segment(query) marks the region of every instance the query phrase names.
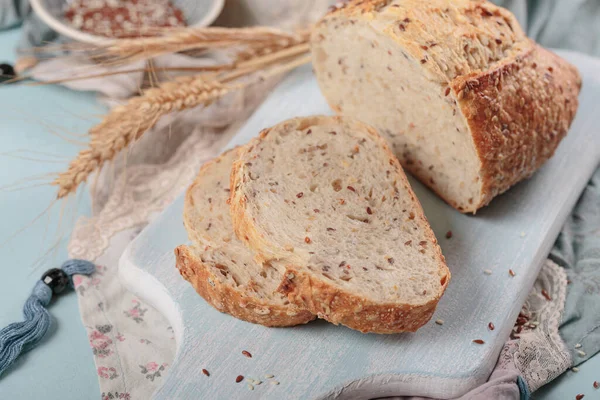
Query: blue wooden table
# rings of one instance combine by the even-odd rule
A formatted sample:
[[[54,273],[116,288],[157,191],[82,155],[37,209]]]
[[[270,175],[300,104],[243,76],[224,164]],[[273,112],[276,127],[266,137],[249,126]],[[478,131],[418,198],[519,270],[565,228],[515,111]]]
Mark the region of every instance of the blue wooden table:
[[[26,86],[21,84],[0,87],[0,188],[16,182],[26,186],[35,185],[38,181],[26,181],[33,176],[63,170],[80,148],[50,132],[85,133],[93,123],[93,116],[103,112],[91,93],[77,93],[61,87],[45,86]],[[54,206],[51,211],[32,224],[32,220],[46,209],[55,197],[55,189],[47,185],[17,191],[0,191],[0,273],[3,278],[0,290],[0,327],[20,319],[22,306],[36,280],[48,268],[56,267],[66,259],[66,244],[74,216],[89,212],[89,201],[83,192],[78,202],[71,200],[66,206],[64,216],[60,218],[61,204]],[[63,400],[98,399],[100,394],[91,349],[79,315],[76,296],[72,292],[51,303],[51,312],[54,318],[53,328],[40,347],[22,357],[0,380],[0,399],[50,399]],[[600,380],[600,355],[581,366],[579,373],[568,372],[551,384],[534,394],[535,399],[574,399],[577,393],[586,393],[586,399],[600,399],[600,391],[592,389],[593,380]],[[0,62],[14,61],[14,47],[19,35],[18,31],[0,33]],[[64,158],[59,162],[45,162],[20,159],[5,154],[36,158],[49,158],[39,154],[18,152],[20,150],[32,150],[57,154]],[[60,220],[62,228],[61,236],[56,232]],[[27,226],[24,230],[9,240],[14,233]]]

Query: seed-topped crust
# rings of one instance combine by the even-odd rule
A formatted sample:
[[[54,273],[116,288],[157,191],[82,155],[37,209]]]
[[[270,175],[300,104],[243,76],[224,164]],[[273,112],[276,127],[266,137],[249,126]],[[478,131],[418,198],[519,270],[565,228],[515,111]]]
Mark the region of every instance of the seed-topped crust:
[[[531,42],[531,47],[517,57],[483,73],[462,76],[452,81],[451,88],[460,100],[459,104],[468,123],[482,164],[483,196],[472,208],[464,211],[473,211],[486,205],[497,195],[505,191],[517,182],[530,176],[547,160],[553,155],[560,142],[566,134],[577,110],[581,78],[575,68],[553,53]]]

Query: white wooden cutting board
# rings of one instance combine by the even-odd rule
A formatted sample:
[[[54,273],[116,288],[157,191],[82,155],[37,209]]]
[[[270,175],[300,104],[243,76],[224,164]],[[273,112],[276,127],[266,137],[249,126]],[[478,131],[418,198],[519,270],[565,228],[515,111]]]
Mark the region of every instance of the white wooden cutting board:
[[[572,53],[561,53],[579,67],[584,77],[580,108],[571,130],[553,158],[531,179],[513,188],[475,216],[462,215],[445,204],[415,180],[411,182],[439,241],[452,274],[452,280],[431,322],[414,334],[385,335],[364,334],[318,321],[294,328],[268,328],[244,322],[220,313],[205,303],[176,271],[173,249],[188,240],[182,224],[182,197],[176,201],[133,241],[121,259],[120,274],[129,289],[164,313],[174,327],[178,347],[176,357],[163,386],[154,396],[159,399],[362,399],[407,394],[447,398],[458,396],[487,380],[518,313],[563,223],[600,159],[600,69],[597,61]],[[262,129],[293,116],[330,113],[309,67],[303,67],[287,77],[240,131],[229,147],[245,143]],[[279,385],[264,383],[250,391],[245,382],[235,384],[237,374],[263,380],[265,374],[274,374]],[[485,345],[472,344],[472,339],[484,339]],[[254,357],[245,358],[241,350],[248,350]],[[489,321],[496,325],[494,332],[487,329]],[[449,229],[454,233],[451,239],[444,238]],[[201,369],[210,370],[210,378],[203,375]],[[437,318],[446,322],[441,326],[434,323]],[[484,274],[483,269],[493,270],[492,275]],[[509,268],[517,274],[513,278],[508,274]]]

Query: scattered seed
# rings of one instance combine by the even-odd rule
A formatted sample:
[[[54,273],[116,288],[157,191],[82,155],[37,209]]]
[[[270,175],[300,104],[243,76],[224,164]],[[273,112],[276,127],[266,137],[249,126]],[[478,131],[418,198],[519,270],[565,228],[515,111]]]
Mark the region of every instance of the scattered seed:
[[[207,376],[210,376],[210,374],[208,370],[204,369],[202,369],[202,373]]]
[[[493,272],[489,269],[485,269],[483,272],[488,275],[491,275],[492,273]]]
[[[473,340],[472,342],[478,344],[484,344],[485,342],[481,339],[475,339],[477,340]]]
[[[371,208],[369,207],[366,208],[367,214],[372,215],[372,213],[373,213]]]
[[[251,352],[250,354],[248,351],[244,350],[243,349],[242,354],[245,356],[249,358],[252,358]]]
[[[262,381],[258,380],[255,380],[254,383],[255,385],[259,385],[262,384]]]
[[[311,243],[311,239],[309,237],[305,237],[304,242],[305,240],[305,243],[309,244]]]
[[[441,319],[438,319],[434,322],[438,325],[443,325],[444,323],[445,322]]]
[[[580,357],[585,357],[586,355],[587,354],[583,351],[579,350],[577,352]]]
[[[264,378],[269,379],[274,378],[274,375],[270,374],[268,374],[264,376],[266,377]]]
[[[301,192],[297,193],[296,197],[298,198],[302,198],[304,194],[302,193],[304,192]]]
[[[254,390],[254,386],[251,384],[249,384],[247,385],[249,390]]]
[[[584,398],[584,394],[579,394],[576,396],[576,400],[580,400]]]
[[[274,385],[278,385],[281,384],[277,381],[271,381],[270,384]]]
[[[495,328],[494,324],[491,322],[489,322],[488,326],[489,330],[493,331]]]
[[[512,278],[513,277],[516,275],[514,271],[511,269],[509,269],[509,274]]]
[[[582,347],[583,346],[579,343],[578,342],[575,346],[576,349],[578,349]]]
[[[351,192],[356,192],[355,188],[351,186],[347,186],[347,189],[353,191]]]
[[[238,383],[242,381],[243,379],[244,381],[244,376],[240,375],[238,375],[236,379],[236,383]]]
[[[448,239],[452,238],[453,234],[451,230],[449,230],[446,234],[446,238]]]
[[[525,232],[521,232],[520,235],[520,237],[525,237],[526,235],[526,233]]]
[[[573,367],[571,370],[574,372],[579,372],[579,368],[577,367]]]
[[[595,389],[599,389],[600,387],[600,383],[596,381],[594,381],[593,386]]]
[[[541,294],[545,297],[547,301],[551,301],[552,299],[545,289],[542,289]]]

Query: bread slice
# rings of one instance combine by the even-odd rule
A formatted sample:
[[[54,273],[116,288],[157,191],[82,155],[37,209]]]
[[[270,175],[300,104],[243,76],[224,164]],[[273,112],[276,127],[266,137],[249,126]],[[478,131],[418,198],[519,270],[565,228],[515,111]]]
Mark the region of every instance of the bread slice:
[[[313,29],[311,43],[314,69],[321,89],[332,109],[341,115],[351,116],[374,126],[387,140],[404,167],[461,212],[474,212],[519,181],[530,176],[551,156],[566,133],[576,113],[581,80],[576,68],[561,58],[537,45],[524,34],[515,18],[509,11],[482,0],[353,0],[329,14]]]
[[[290,303],[287,298],[276,290],[282,279],[282,274],[268,263],[262,265],[255,262],[252,254],[234,234],[229,213],[229,178],[232,164],[236,156],[236,151],[229,151],[202,167],[196,179],[186,193],[184,209],[184,224],[192,242],[192,246],[181,245],[175,249],[177,267],[183,277],[191,283],[199,294],[210,304],[218,310],[232,315],[243,320],[268,326],[290,326],[305,323],[315,318],[312,314]]]
[[[231,210],[235,233],[265,261],[278,260],[288,266],[280,289],[296,304],[336,324],[340,323],[363,332],[392,333],[417,330],[429,320],[449,281],[450,274],[433,233],[397,159],[393,155],[385,141],[373,128],[356,121],[339,117],[317,116],[291,119],[264,131],[240,151],[238,160],[233,165],[231,179]]]

